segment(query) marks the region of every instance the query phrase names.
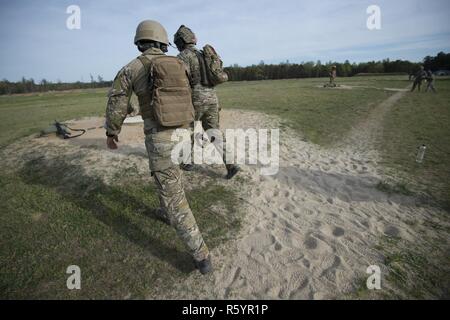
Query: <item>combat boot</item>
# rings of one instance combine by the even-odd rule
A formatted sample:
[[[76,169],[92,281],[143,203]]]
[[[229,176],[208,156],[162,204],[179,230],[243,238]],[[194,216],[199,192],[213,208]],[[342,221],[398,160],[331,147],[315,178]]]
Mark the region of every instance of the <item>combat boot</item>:
[[[194,164],[186,164],[182,163],[181,162],[180,167],[183,171],[193,171],[195,168]]]
[[[234,165],[227,165],[227,172],[226,179],[230,180],[231,179],[240,171],[240,168],[238,166]]]
[[[213,270],[210,256],[207,256],[209,257],[205,259],[200,261],[194,260],[195,264],[195,266],[199,271],[202,275],[204,275],[212,271]]]

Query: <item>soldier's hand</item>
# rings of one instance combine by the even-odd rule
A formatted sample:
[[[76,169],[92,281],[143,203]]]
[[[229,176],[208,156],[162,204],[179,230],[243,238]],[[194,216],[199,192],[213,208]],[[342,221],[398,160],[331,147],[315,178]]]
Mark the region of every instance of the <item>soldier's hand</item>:
[[[113,137],[107,137],[107,147],[110,149],[114,150],[118,149],[118,147],[116,143],[117,142],[119,142],[118,137],[117,135]]]

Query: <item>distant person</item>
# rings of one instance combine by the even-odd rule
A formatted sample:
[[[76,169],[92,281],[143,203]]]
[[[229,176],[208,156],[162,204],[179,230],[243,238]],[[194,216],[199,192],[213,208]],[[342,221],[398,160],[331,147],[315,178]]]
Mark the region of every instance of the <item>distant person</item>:
[[[337,86],[336,85],[335,80],[337,76],[337,68],[336,66],[332,66],[331,70],[329,74],[330,80],[329,85],[333,87]]]
[[[431,89],[435,94],[436,92],[436,90],[434,86],[434,82],[435,80],[434,75],[430,69],[429,71],[428,69],[426,78],[427,84],[426,92],[427,92]]]
[[[417,86],[419,93],[421,89],[422,81],[427,78],[427,74],[424,70],[424,67],[422,66],[421,66],[419,71],[416,73],[415,78],[411,92],[413,92]]]
[[[161,207],[155,211],[156,217],[175,228],[177,234],[185,244],[194,260],[195,265],[203,275],[212,270],[210,255],[185,195],[183,183],[183,176],[178,164],[172,163],[171,152],[176,143],[171,138],[176,129],[180,127],[188,128],[194,119],[194,113],[190,91],[190,87],[185,65],[175,57],[166,56],[169,42],[166,30],[159,22],[147,20],[140,23],[137,28],[134,43],[142,54],[134,59],[120,70],[114,80],[109,95],[106,111],[106,126],[107,146],[111,149],[117,149],[118,136],[121,131],[122,124],[127,115],[130,97],[134,92],[137,96],[144,125],[145,143],[149,159],[149,165],[155,184]],[[167,110],[173,110],[177,105],[177,113],[169,116]],[[158,89],[165,89],[166,94],[161,96]]]
[[[201,121],[202,126],[205,131],[209,129],[219,129],[219,113],[220,111],[218,99],[214,85],[208,77],[207,68],[203,52],[196,48],[197,39],[192,30],[182,24],[174,36],[174,42],[180,52],[178,56],[185,64],[189,74],[190,83],[192,88],[192,96],[195,113],[195,121]],[[222,143],[223,151],[223,158],[227,171],[226,179],[232,179],[240,170],[239,166],[232,164],[228,164],[226,160],[226,142],[224,137]],[[193,164],[182,164],[182,169],[188,171],[193,170]]]

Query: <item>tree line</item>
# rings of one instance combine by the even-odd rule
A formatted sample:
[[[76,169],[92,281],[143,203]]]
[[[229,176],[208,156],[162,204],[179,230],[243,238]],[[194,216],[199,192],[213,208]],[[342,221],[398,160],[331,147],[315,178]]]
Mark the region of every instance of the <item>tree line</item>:
[[[243,67],[236,65],[226,67],[225,70],[228,74],[231,81],[273,80],[278,79],[310,78],[323,77],[327,77],[332,66],[336,66],[337,70],[337,75],[341,77],[349,77],[361,74],[416,74],[422,64],[426,69],[434,71],[441,70],[450,70],[450,54],[440,53],[434,57],[428,56],[424,58],[422,63],[418,63],[402,60],[391,61],[387,59],[380,61],[375,61],[359,63],[350,63],[348,60],[343,63],[333,62],[322,63],[322,61],[301,63],[299,64],[286,62],[278,64],[266,64],[262,60],[258,65],[254,65]]]
[[[426,70],[438,71],[436,70],[450,70],[450,53],[439,52],[436,56],[428,56],[424,58],[422,63],[418,63],[402,60],[391,61],[387,59],[380,61],[375,61],[360,63],[350,63],[347,59],[344,63],[330,62],[323,64],[321,61],[301,63],[299,64],[286,62],[278,64],[266,64],[262,61],[258,64],[245,67],[235,65],[225,68],[231,81],[273,80],[278,79],[310,78],[321,77],[327,77],[333,64],[337,67],[337,75],[341,77],[349,77],[361,74],[413,74],[417,72],[422,64]],[[0,82],[0,95],[11,94],[67,90],[110,87],[113,81],[105,81],[100,75],[95,78],[90,74],[90,82],[86,82],[64,83],[60,81],[53,83],[44,79],[37,83],[32,79],[26,79],[24,76],[21,81],[15,82],[11,82],[5,79]]]
[[[79,81],[70,83],[58,81],[57,82],[53,82],[43,79],[36,83],[33,78],[27,79],[22,77],[21,81],[15,82],[11,82],[5,79],[0,82],[0,95],[11,94],[18,94],[39,92],[58,91],[71,90],[78,89],[101,88],[108,87],[112,86],[112,81],[105,81],[100,75],[95,79],[91,74],[91,82],[83,82]]]

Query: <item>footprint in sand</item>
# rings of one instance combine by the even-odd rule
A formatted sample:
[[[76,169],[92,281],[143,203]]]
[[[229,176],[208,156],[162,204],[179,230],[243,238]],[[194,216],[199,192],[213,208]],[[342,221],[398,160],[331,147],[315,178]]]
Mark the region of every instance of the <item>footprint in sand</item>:
[[[394,226],[388,226],[384,229],[384,233],[389,236],[394,237],[399,237],[400,235],[400,230]]]
[[[339,256],[335,255],[333,256],[326,256],[322,261],[319,267],[319,271],[320,269],[322,270],[321,275],[326,277],[330,279],[334,278],[336,269],[341,265],[341,259]]]
[[[340,237],[344,235],[345,233],[344,229],[339,227],[335,227],[332,232],[332,234],[336,237]]]
[[[303,262],[302,260],[304,266],[308,269],[310,268],[310,264],[311,265],[309,260],[305,258],[304,260],[303,258]]]
[[[308,249],[313,250],[317,248],[318,244],[317,240],[314,238],[309,236],[309,238],[308,236],[304,242],[305,247]]]
[[[276,242],[274,246],[275,251],[279,251],[282,250],[283,247],[282,246],[279,242]]]
[[[296,272],[292,274],[286,287],[285,290],[289,295],[289,299],[292,299],[296,296],[302,291],[306,288],[309,282],[308,278],[303,274],[299,272]]]
[[[342,228],[337,226],[333,226],[328,224],[321,228],[320,228],[323,234],[328,237],[334,236],[335,238],[341,237],[345,234],[345,230]],[[315,226],[318,230],[321,225],[320,223],[316,223]],[[330,221],[331,223],[333,222],[331,221]]]
[[[284,210],[288,212],[292,212],[296,210],[296,207],[293,205],[289,203],[288,202],[285,206],[284,204]]]

